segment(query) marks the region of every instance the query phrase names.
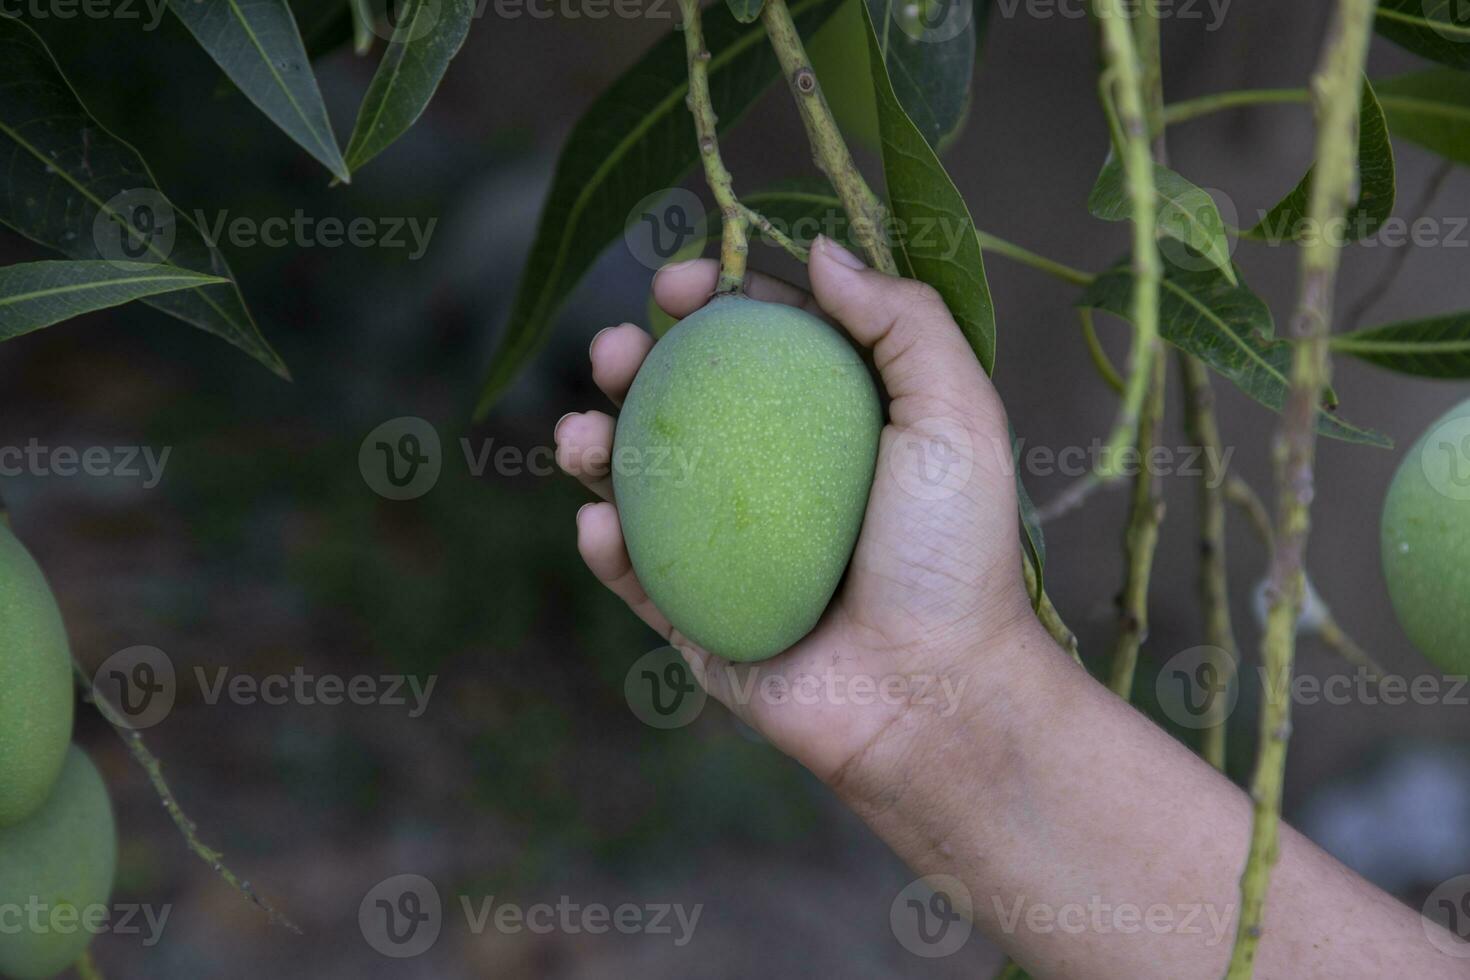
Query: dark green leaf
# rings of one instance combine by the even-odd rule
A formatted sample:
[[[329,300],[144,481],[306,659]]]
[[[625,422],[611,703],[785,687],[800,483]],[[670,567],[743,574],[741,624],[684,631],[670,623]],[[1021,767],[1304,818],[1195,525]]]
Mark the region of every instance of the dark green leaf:
[[[1433,69],[1374,82],[1392,134],[1409,140],[1458,163],[1470,165],[1470,73],[1447,69]]]
[[[886,64],[888,78],[899,105],[932,148],[938,149],[959,130],[968,114],[978,41],[989,7],[988,0],[975,3],[946,0],[936,3],[915,3],[910,0],[866,0],[868,13]],[[854,65],[854,75],[861,77]]]
[[[1200,359],[1259,403],[1280,413],[1288,394],[1293,345],[1275,338],[1269,307],[1242,282],[1231,283],[1215,269],[1190,270],[1168,265],[1160,291],[1160,333],[1165,340]],[[1127,320],[1132,314],[1133,272],[1125,260],[1099,275],[1078,300],[1078,306],[1104,310]],[[1392,446],[1387,437],[1354,425],[1322,409],[1318,414],[1317,429],[1321,434],[1346,441],[1383,447]]]
[[[890,84],[882,50],[866,5],[863,14],[869,20],[870,66],[874,78],[883,151],[883,163],[893,221],[895,256],[904,275],[930,284],[941,294],[986,372],[993,372],[996,347],[995,315],[974,223],[963,199],[928,142],[905,113]]]
[[[350,179],[291,9],[284,0],[169,0],[169,7],[236,86],[286,134],[343,181]]]
[[[1384,325],[1335,336],[1331,343],[1334,351],[1351,355],[1392,371],[1433,378],[1470,378],[1470,311]]]
[[[755,22],[759,17],[764,4],[764,0],[726,0],[728,8],[735,20],[741,23],[746,24]]]
[[[1470,17],[1466,16],[1465,0],[1380,0],[1375,25],[1377,32],[1412,52],[1454,68],[1470,70]]]
[[[1370,84],[1365,78],[1360,106],[1358,159],[1359,179],[1359,198],[1346,215],[1345,240],[1354,241],[1371,236],[1392,212],[1395,195],[1395,169],[1391,143],[1383,110]],[[1272,241],[1297,240],[1317,233],[1308,225],[1307,216],[1314,167],[1307,173],[1293,190],[1267,214],[1257,226],[1244,234],[1248,237]]]
[[[0,16],[0,147],[0,221],[31,239],[75,259],[120,258],[160,262],[228,279],[232,278],[223,254],[208,244],[198,229],[161,194],[145,162],[131,146],[113,136],[87,113],[39,37],[18,20]],[[283,377],[289,376],[283,363],[259,333],[234,282],[153,296],[144,302],[215,335],[244,350]]]
[[[1188,255],[1202,257],[1234,284],[1235,275],[1230,255],[1231,246],[1215,202],[1208,193],[1168,167],[1154,164],[1156,226],[1160,237],[1167,237],[1188,246]],[[1089,196],[1088,209],[1094,216],[1107,221],[1132,220],[1132,209],[1127,189],[1125,170],[1120,161],[1110,154]]]
[[[83,314],[162,293],[226,282],[221,278],[159,264],[88,261],[50,260],[0,267],[0,342]]]
[[[463,44],[473,16],[475,0],[409,0],[364,98],[345,154],[347,168],[354,172],[395,141],[414,124],[432,98],[448,66]]]
[[[603,249],[623,232],[630,210],[651,192],[676,185],[697,163],[698,149],[693,123],[685,103],[688,84],[683,34],[673,31],[600,96],[576,124],[563,149],[506,329],[494,358],[476,414],[482,417],[548,335],[553,314]],[[705,11],[705,37],[713,58],[709,63],[712,98],[721,129],[733,124],[778,75],[779,67],[761,25],[739,25],[722,5]],[[797,0],[789,5],[798,28],[804,35],[820,26],[842,0]]]

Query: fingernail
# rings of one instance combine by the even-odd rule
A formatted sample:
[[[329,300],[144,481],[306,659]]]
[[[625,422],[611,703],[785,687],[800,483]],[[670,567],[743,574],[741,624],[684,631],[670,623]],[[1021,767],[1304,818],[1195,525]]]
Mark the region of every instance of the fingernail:
[[[655,274],[655,278],[667,272],[682,270],[702,260],[698,258],[693,258],[680,261],[662,266]]]
[[[575,517],[575,522],[579,524],[583,512],[594,505],[594,502],[588,502],[580,506]]]
[[[593,351],[594,350],[599,338],[609,331],[615,328],[611,327],[605,327],[597,332],[591,340],[588,350],[589,359],[591,359]]]
[[[824,235],[819,235],[816,244],[820,250],[842,266],[854,270],[863,270],[867,268],[864,262],[851,252],[830,238]]]
[[[556,423],[553,430],[553,441],[559,441],[559,431],[563,423],[569,418],[579,413],[575,412],[569,412],[560,417]]]

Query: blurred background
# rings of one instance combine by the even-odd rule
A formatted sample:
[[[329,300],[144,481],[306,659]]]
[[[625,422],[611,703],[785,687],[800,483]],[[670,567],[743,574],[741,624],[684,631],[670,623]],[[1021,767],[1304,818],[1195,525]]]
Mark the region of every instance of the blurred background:
[[[0,347],[0,446],[141,447],[170,454],[161,479],[23,474],[2,481],[15,529],[50,575],[84,665],[141,644],[164,650],[179,675],[177,705],[146,737],[207,842],[306,931],[301,938],[275,927],[186,850],[145,777],[94,712],[82,710],[78,730],[114,792],[123,844],[118,900],[172,908],[160,943],[104,935],[93,951],[110,977],[975,977],[1000,957],[978,934],[954,955],[930,960],[912,954],[889,927],[890,905],[914,877],[812,779],[711,703],[690,726],[665,732],[641,723],[623,696],[629,667],[661,642],[593,581],[576,556],[573,514],[586,495],[572,480],[519,467],[472,467],[465,457],[507,446],[545,461],[555,420],[568,410],[607,407],[588,378],[587,341],[604,325],[643,320],[651,272],[620,243],[608,250],[562,311],[553,340],[481,426],[468,423],[563,137],[595,95],[673,25],[674,4],[649,2],[640,18],[588,17],[577,3],[550,5],[547,19],[485,10],[418,127],[344,187],[329,189],[324,172],[229,86],[172,16],[151,32],[127,21],[35,22],[95,117],[140,149],[176,205],[217,217],[435,221],[425,247],[223,246],[263,330],[296,375],[288,385],[219,341],[138,304],[55,327]],[[976,82],[970,123],[945,159],[981,228],[1076,266],[1101,269],[1127,249],[1127,228],[1090,219],[1084,203],[1106,149],[1088,22],[997,4]],[[1417,908],[1438,882],[1470,870],[1470,714],[1464,706],[1353,703],[1298,705],[1288,774],[1286,816],[1342,859]],[[1380,573],[1377,524],[1383,494],[1404,449],[1467,390],[1338,362],[1343,413],[1396,438],[1395,452],[1324,442],[1309,564],[1313,581],[1344,627],[1390,672],[1432,674],[1395,625]],[[1090,368],[1067,287],[996,256],[986,262],[1001,325],[998,382],[1018,431],[1033,447],[1088,446],[1112,414],[1112,397]],[[1221,18],[1165,21],[1166,85],[1170,101],[1228,88],[1304,85],[1322,35],[1327,5],[1235,2]],[[1309,110],[1283,106],[1226,112],[1170,131],[1173,166],[1252,216],[1289,190],[1311,160]],[[1049,589],[1096,667],[1112,640],[1126,494],[1106,491],[1047,526]],[[1165,479],[1167,508],[1140,699],[1161,662],[1202,641],[1195,585],[1194,480]],[[474,903],[704,906],[693,937],[469,929],[459,896]],[[428,706],[210,703],[206,678],[292,674],[435,677]],[[379,883],[403,873],[425,876],[445,901],[445,928],[433,948],[410,960],[381,956],[359,929],[358,906]],[[375,426],[406,415],[432,423],[443,445],[442,474],[433,490],[413,501],[386,501],[364,481],[358,449]],[[723,142],[740,187],[811,170],[789,97],[778,87]],[[1418,249],[1367,323],[1470,307],[1462,246]],[[1221,421],[1235,471],[1267,492],[1274,415],[1219,383]],[[1265,565],[1262,545],[1232,513],[1229,552],[1238,639],[1252,664],[1259,635],[1250,597]],[[1296,252],[1243,242],[1235,259],[1282,322],[1294,296]],[[344,46],[316,64],[333,117],[343,134],[374,66]],[[1339,304],[1351,305],[1397,250],[1368,244],[1347,250]],[[1241,779],[1253,757],[1257,688],[1248,678],[1232,720],[1231,771]],[[1409,215],[1437,161],[1398,144],[1400,215]],[[1465,217],[1470,175],[1454,172],[1423,213]],[[1322,678],[1352,670],[1312,638],[1303,640],[1299,670]],[[1373,74],[1406,70],[1416,59],[1375,39]],[[5,231],[0,263],[47,258],[45,251]],[[1043,504],[1071,485],[1067,476],[1030,475],[1029,490]],[[754,266],[800,276],[775,249],[759,248]],[[1169,445],[1186,445],[1172,388]],[[1127,349],[1122,327],[1100,324],[1115,356]]]

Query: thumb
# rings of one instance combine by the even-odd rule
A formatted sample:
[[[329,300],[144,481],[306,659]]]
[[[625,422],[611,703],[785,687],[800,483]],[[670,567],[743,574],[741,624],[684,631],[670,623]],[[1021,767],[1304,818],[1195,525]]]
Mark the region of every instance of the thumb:
[[[994,388],[938,292],[925,283],[888,275],[869,268],[856,256],[826,236],[818,236],[811,249],[809,275],[816,301],[861,345],[870,349],[891,401],[890,416],[898,426],[909,426],[926,418],[956,414],[985,432],[998,424],[1005,431],[1004,412]]]

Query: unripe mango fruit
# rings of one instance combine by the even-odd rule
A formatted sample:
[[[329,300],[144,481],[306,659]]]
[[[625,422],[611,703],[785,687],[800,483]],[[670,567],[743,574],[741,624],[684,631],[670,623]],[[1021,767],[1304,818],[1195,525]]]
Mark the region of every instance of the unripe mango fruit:
[[[19,822],[38,809],[47,798],[65,760],[73,724],[72,668],[67,636],[59,609],[42,573],[30,554],[4,525],[0,523],[0,828]]]
[[[11,910],[0,932],[0,976],[21,980],[50,977],[65,970],[88,947],[95,931],[111,919],[103,917],[113,887],[117,852],[116,828],[107,789],[93,764],[82,751],[73,747],[68,753],[60,776],[49,799],[24,822],[0,830],[0,909]]]
[[[817,623],[841,579],[857,539],[872,483],[882,417],[876,386],[864,362],[848,340],[825,322],[794,307],[730,297],[717,298],[673,327],[654,347],[637,374],[617,424],[612,465],[615,496],[630,557],[647,594],[680,632],[709,651],[732,660],[753,661],[771,657],[797,642]]]
[[[1403,459],[1386,495],[1381,528],[1382,561],[1389,592],[1400,624],[1415,646],[1447,674],[1470,675],[1470,401],[1465,401],[1437,421]]]

